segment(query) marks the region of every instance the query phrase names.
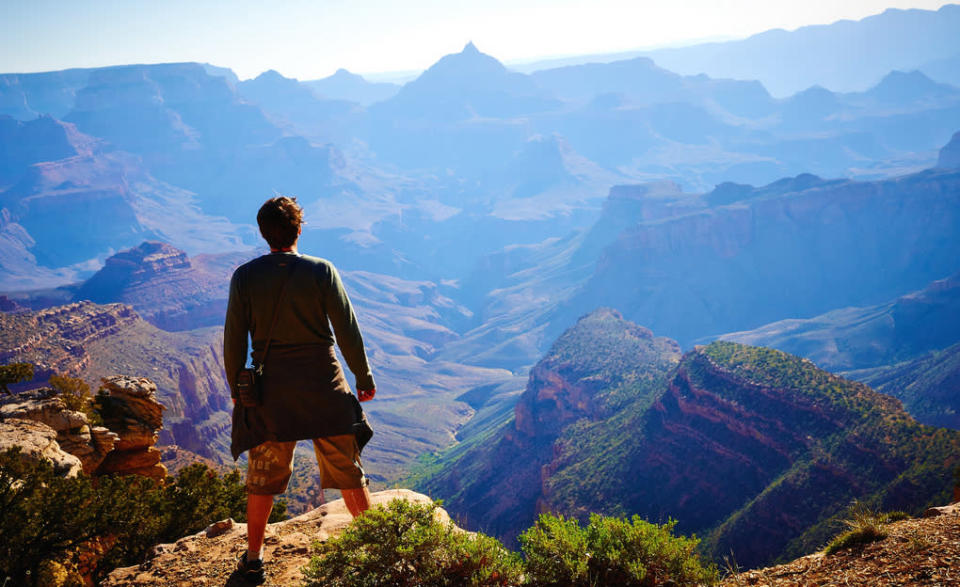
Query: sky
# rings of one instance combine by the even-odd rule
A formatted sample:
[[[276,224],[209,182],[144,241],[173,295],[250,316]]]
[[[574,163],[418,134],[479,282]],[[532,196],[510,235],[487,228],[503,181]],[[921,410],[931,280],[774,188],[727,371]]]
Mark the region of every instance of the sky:
[[[135,63],[198,61],[231,68],[243,80],[270,69],[303,80],[324,78],[340,68],[363,74],[424,70],[444,55],[460,51],[468,41],[505,63],[553,57],[612,52],[692,43],[700,40],[740,38],[773,28],[795,29],[808,24],[827,24],[842,19],[859,19],[892,8],[937,9],[948,2],[935,0],[605,0],[73,0],[0,0],[0,73],[18,73]]]

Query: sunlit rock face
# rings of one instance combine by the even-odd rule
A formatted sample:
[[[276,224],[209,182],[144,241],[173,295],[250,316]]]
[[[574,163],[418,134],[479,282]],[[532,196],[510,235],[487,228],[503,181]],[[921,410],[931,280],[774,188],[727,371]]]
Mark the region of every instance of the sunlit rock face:
[[[159,402],[166,406],[164,427],[156,432],[160,444],[174,444],[217,461],[228,459],[230,396],[223,372],[221,329],[211,328],[181,333],[163,331],[146,322],[129,306],[121,304],[100,305],[89,302],[79,302],[34,312],[0,313],[0,362],[29,362],[36,365],[34,382],[13,387],[18,391],[30,386],[44,385],[52,374],[62,374],[83,379],[94,389],[100,386],[102,376],[118,373],[149,374]]]
[[[103,379],[103,394],[98,399],[99,406],[105,425],[119,436],[113,451],[108,454],[97,470],[100,474],[116,473],[141,475],[157,479],[166,478],[167,470],[160,462],[162,452],[154,447],[158,439],[158,431],[163,425],[162,413],[165,407],[157,401],[157,386],[149,379],[117,375]]]
[[[185,252],[165,243],[148,241],[108,258],[103,268],[86,281],[77,291],[75,299],[105,303],[120,302],[132,305],[142,318],[164,330],[175,331],[222,324],[226,308],[227,288],[231,269],[248,255],[242,253],[212,256],[208,255],[190,259]]]

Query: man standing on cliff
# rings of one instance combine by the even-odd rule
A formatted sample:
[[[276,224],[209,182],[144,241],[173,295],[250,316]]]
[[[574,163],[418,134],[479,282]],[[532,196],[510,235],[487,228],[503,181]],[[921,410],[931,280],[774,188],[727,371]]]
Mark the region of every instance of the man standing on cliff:
[[[238,572],[248,582],[263,582],[262,548],[264,533],[275,495],[284,493],[292,471],[294,448],[298,440],[312,439],[320,471],[322,487],[340,489],[347,507],[355,518],[370,507],[370,497],[360,457],[356,432],[363,414],[345,379],[333,347],[335,341],[354,376],[360,402],[374,398],[375,387],[355,315],[336,269],[329,261],[297,253],[297,241],[301,231],[303,213],[295,198],[281,197],[269,198],[256,215],[260,231],[272,251],[239,267],[232,276],[224,332],[224,366],[234,401],[231,451],[235,459],[244,451],[250,450],[247,479],[248,551],[239,559]],[[258,406],[250,408],[237,400],[237,375],[245,365],[249,334],[252,341],[252,357],[255,364],[263,364],[262,393]]]

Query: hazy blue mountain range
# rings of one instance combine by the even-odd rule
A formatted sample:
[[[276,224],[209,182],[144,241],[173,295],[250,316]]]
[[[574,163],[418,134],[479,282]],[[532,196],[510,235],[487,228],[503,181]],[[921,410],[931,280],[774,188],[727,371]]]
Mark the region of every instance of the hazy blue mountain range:
[[[960,168],[960,130],[952,136],[951,140],[940,152],[938,159],[937,167],[942,168]]]
[[[0,224],[0,242],[2,247],[0,281],[5,289],[27,289],[68,283],[96,268],[104,257],[118,248],[130,246],[147,238],[157,238],[177,243],[190,252],[234,250],[241,247],[246,230],[232,225],[224,219],[208,216],[201,212],[194,194],[159,180],[145,169],[142,160],[128,153],[111,149],[103,141],[78,132],[75,126],[45,116],[28,122],[0,118],[2,149],[11,154],[4,159],[0,172],[5,188],[0,193],[0,205],[3,209]]]
[[[570,301],[557,325],[600,305],[616,307],[627,317],[686,344],[705,336],[760,326],[781,317],[808,317],[840,307],[879,304],[955,272],[960,250],[960,173],[956,170],[933,170],[881,182],[825,181],[803,176],[759,189],[748,186],[721,185],[703,199],[720,203],[689,214],[628,227],[604,250],[591,278]]]
[[[705,194],[686,193],[670,182],[612,189],[599,219],[589,229],[532,246],[516,247],[485,257],[462,286],[470,291],[486,287],[488,292],[469,304],[484,321],[440,352],[448,356],[468,354],[485,365],[528,366],[551,339],[580,316],[601,305],[619,308],[628,319],[650,324],[685,345],[727,332],[755,328],[776,320],[806,318],[839,308],[882,304],[957,272],[960,247],[957,225],[957,170],[933,170],[896,179],[874,182],[822,179],[808,174],[781,180],[762,187],[726,183]],[[721,324],[741,324],[731,329]]]
[[[960,54],[956,54],[951,57],[937,58],[919,67],[919,69],[932,78],[956,86],[960,86]]]
[[[261,74],[257,78],[236,83],[238,94],[244,99],[261,107],[264,112],[282,126],[288,127],[297,134],[321,138],[326,142],[349,143],[350,127],[356,124],[354,120],[359,110],[353,102],[341,99],[328,99],[320,97],[306,84],[301,83],[294,79],[285,78],[275,71],[271,70]]]
[[[483,436],[468,440],[432,461],[425,462],[415,476],[417,488],[444,499],[446,508],[468,526],[511,540],[532,522],[537,511],[553,511],[584,519],[590,511],[622,516],[637,513],[648,519],[676,519],[681,530],[705,536],[708,551],[715,557],[734,551],[738,563],[754,567],[781,556],[792,557],[821,547],[854,497],[883,508],[919,509],[924,503],[942,501],[951,487],[950,471],[957,463],[960,432],[926,427],[911,420],[897,400],[816,368],[812,363],[778,351],[723,342],[697,348],[680,357],[678,345],[625,320],[612,310],[599,310],[584,317],[562,335],[531,371],[529,381],[515,408],[513,417]]]
[[[643,60],[569,68],[528,76],[511,72],[470,44],[460,53],[448,56],[392,97],[368,108],[351,107],[357,139],[343,148],[298,135],[290,118],[327,104],[297,82],[272,73],[232,85],[228,77],[197,64],[116,67],[57,75],[11,76],[28,104],[37,102],[21,89],[42,78],[45,96],[60,82],[69,131],[90,145],[91,157],[72,157],[62,141],[41,157],[13,147],[26,131],[37,133],[36,145],[47,145],[40,125],[8,121],[18,131],[0,136],[19,155],[4,166],[5,247],[10,250],[5,289],[24,289],[71,279],[115,251],[149,238],[161,238],[192,253],[256,245],[251,212],[272,191],[299,194],[311,220],[302,242],[305,250],[322,251],[344,267],[457,286],[453,294],[474,312],[459,340],[436,351],[452,361],[464,356],[488,365],[528,366],[567,323],[599,304],[620,307],[625,314],[687,343],[694,338],[756,326],[782,318],[807,317],[844,305],[880,303],[954,272],[955,173],[927,172],[884,182],[824,181],[809,173],[758,188],[726,181],[701,198],[671,189],[635,207],[657,213],[625,222],[635,210],[601,209],[610,187],[660,175],[698,184],[704,179],[695,155],[709,159],[709,174],[732,179],[745,175],[773,175],[784,168],[844,167],[851,157],[869,167],[890,153],[933,161],[960,112],[958,91],[917,74],[892,73],[869,92],[839,95],[815,88],[786,100],[773,100],[758,84],[677,76]],[[63,246],[79,237],[57,226],[41,205],[94,183],[96,200],[70,216],[82,229],[93,222],[108,227],[78,247]],[[561,94],[580,76],[597,83],[595,98]],[[782,285],[778,272],[795,274],[800,288],[780,294],[764,288]],[[899,254],[891,272],[875,270],[893,255],[899,241],[910,245],[910,255]],[[48,169],[70,169],[70,181],[36,180]],[[838,205],[844,210],[833,226],[822,226],[820,215]],[[863,191],[883,205],[868,212],[857,206]],[[643,258],[658,246],[643,239],[668,238],[656,259]],[[186,212],[157,218],[174,200]],[[751,291],[764,302],[757,308],[740,294]],[[764,114],[749,124],[733,112]],[[204,221],[222,229],[201,231],[191,228]],[[922,266],[911,261],[921,253],[930,257]],[[643,83],[616,83],[636,75]]]
[[[775,30],[768,31],[741,40],[643,52],[668,69],[687,74],[705,73],[711,76],[760,80],[774,95],[785,96],[815,85],[821,85],[836,91],[857,91],[871,86],[893,69],[915,69],[929,62],[957,55],[960,50],[960,40],[956,33],[960,26],[960,5],[948,4],[936,11],[888,9],[881,14],[854,21],[845,20],[826,25],[805,26],[793,31]]]
[[[321,97],[337,100],[345,100],[358,103],[364,106],[390,98],[400,90],[401,85],[385,82],[371,82],[358,75],[341,68],[331,76],[317,80],[304,81],[303,83],[312,89]]]

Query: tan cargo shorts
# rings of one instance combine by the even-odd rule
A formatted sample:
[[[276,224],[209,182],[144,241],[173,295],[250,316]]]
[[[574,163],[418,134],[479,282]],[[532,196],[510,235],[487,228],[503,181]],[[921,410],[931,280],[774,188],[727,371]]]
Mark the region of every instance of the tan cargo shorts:
[[[349,434],[317,438],[313,440],[314,449],[319,467],[322,488],[343,489],[358,489],[366,486],[368,481],[365,477],[355,436]],[[294,452],[297,441],[284,442],[268,441],[255,447],[249,451],[246,488],[248,493],[262,495],[277,495],[285,492],[293,470]]]

